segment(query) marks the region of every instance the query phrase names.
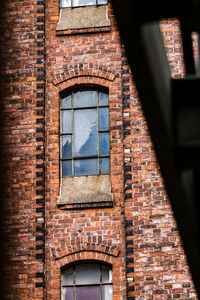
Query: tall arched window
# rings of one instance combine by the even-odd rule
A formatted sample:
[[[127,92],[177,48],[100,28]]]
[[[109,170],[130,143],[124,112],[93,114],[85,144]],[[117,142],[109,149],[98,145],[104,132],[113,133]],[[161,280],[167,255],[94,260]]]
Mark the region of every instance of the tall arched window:
[[[83,89],[78,91],[74,91],[62,98],[61,103],[61,176],[64,177],[74,176],[91,175],[109,174],[110,170],[110,162],[109,157],[110,153],[109,132],[109,106],[108,93],[101,90],[87,89]]]
[[[113,300],[112,293],[112,272],[111,268],[107,265],[94,263],[88,263],[76,265],[67,269],[63,270],[62,275],[62,300]]]

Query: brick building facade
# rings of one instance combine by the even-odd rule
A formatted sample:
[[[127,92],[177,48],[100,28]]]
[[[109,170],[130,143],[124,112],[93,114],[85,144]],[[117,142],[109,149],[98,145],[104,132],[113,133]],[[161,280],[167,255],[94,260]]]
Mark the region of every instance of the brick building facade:
[[[2,219],[4,231],[4,247],[2,255],[5,262],[4,277],[4,299],[61,299],[64,288],[62,284],[62,273],[72,266],[77,266],[82,262],[91,262],[101,266],[108,266],[112,272],[113,300],[154,299],[197,299],[176,225],[164,187],[145,120],[132,76],[120,38],[110,3],[96,6],[88,6],[72,8],[60,7],[59,0],[29,1],[12,0],[5,2],[2,11],[1,56],[2,128],[2,179],[5,188]],[[65,178],[61,176],[62,165],[60,144],[61,140],[62,115],[61,102],[65,97],[82,89],[103,92],[109,95],[110,151],[110,175],[83,176],[85,181],[81,184],[77,181],[70,182],[71,176]],[[178,21],[163,21],[161,26],[164,36],[173,77],[184,74]],[[66,193],[73,185],[71,193]],[[103,182],[100,188],[100,177]],[[81,20],[86,21],[85,27]],[[96,194],[100,190],[100,197]],[[72,22],[69,16],[74,17]]]

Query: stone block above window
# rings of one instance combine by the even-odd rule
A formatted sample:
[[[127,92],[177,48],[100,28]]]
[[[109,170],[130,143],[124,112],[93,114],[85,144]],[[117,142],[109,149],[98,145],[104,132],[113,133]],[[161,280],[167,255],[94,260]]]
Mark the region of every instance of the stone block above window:
[[[108,16],[107,5],[91,5],[93,6],[87,5],[89,6],[71,7],[61,7],[60,12],[59,22],[58,22],[56,30],[59,31],[71,30],[86,29],[99,28],[104,27],[108,27],[110,26],[110,22],[108,18]]]

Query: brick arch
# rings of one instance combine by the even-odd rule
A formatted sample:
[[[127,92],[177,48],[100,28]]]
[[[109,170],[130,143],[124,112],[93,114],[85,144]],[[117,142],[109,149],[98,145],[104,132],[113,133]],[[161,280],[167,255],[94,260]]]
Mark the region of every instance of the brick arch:
[[[115,74],[108,71],[104,69],[102,69],[98,67],[94,67],[93,64],[83,65],[84,64],[80,64],[73,67],[71,68],[62,74],[53,75],[52,77],[52,81],[54,85],[55,85],[59,92],[68,88],[76,85],[87,84],[99,85],[104,86],[109,88],[116,76]]]
[[[113,259],[118,256],[120,251],[115,247],[104,244],[96,243],[87,243],[85,244],[78,244],[62,249],[54,249],[53,252],[54,259],[57,261],[60,267],[64,266],[70,263],[85,260],[96,260],[106,262],[111,264],[113,263]]]

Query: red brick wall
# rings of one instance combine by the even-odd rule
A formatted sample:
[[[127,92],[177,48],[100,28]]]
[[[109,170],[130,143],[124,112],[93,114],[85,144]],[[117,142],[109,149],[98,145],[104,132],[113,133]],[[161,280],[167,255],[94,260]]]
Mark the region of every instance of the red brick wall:
[[[47,80],[46,133],[47,137],[46,152],[47,187],[46,208],[46,224],[47,232],[46,245],[47,277],[46,286],[47,298],[56,299],[60,292],[60,267],[77,260],[76,255],[82,255],[82,252],[68,252],[59,259],[54,257],[51,251],[60,249],[64,251],[71,246],[78,245],[82,247],[92,242],[96,245],[99,240],[109,245],[115,245],[120,251],[120,255],[113,260],[114,286],[114,299],[135,299],[162,299],[179,298],[183,299],[196,298],[180,241],[169,203],[166,196],[146,124],[137,94],[123,50],[120,46],[119,36],[114,25],[112,13],[110,10],[111,24],[111,32],[75,34],[56,36],[56,22],[58,21],[59,9],[57,1],[51,1],[51,5],[47,6],[47,38],[46,42],[47,50]],[[110,92],[111,142],[111,169],[112,189],[114,196],[114,207],[105,209],[59,210],[56,203],[59,192],[59,99],[59,92],[80,83],[97,83],[101,81],[102,86],[109,86]],[[164,27],[165,35],[172,72],[177,76],[183,74],[179,36],[176,23],[165,22]],[[116,76],[113,81],[108,83],[103,79],[94,76],[101,70],[110,72]],[[122,275],[121,281],[115,270],[116,263]],[[125,296],[125,275],[126,271],[128,296]],[[91,256],[91,252],[84,251],[85,259]],[[125,174],[124,179],[122,169],[123,163],[125,167]],[[119,285],[115,287],[115,278]],[[122,193],[125,186],[125,195]]]
[[[38,197],[37,192],[37,160],[38,148],[37,139],[39,134],[36,121],[37,115],[36,111],[38,103],[37,77],[38,73],[37,66],[37,58],[45,56],[38,53],[37,44],[37,34],[43,30],[38,30],[37,10],[44,5],[37,5],[37,1],[7,1],[4,4],[4,10],[0,12],[3,16],[1,23],[1,81],[0,79],[2,97],[1,102],[3,113],[3,124],[1,134],[2,141],[1,145],[1,149],[3,157],[3,163],[1,171],[3,175],[5,197],[4,206],[4,225],[1,230],[4,232],[4,248],[3,259],[5,263],[4,281],[2,285],[1,294],[2,299],[42,299],[43,297],[43,287],[37,288],[37,283],[41,280],[35,277],[37,272],[43,272],[43,261],[37,258],[38,251],[36,239],[37,219],[38,215],[36,202]]]
[[[9,0],[3,12],[4,17],[3,32],[1,36],[1,91],[3,98],[1,103],[4,115],[2,150],[4,163],[2,169],[5,186],[6,203],[4,213],[5,248],[4,257],[6,269],[5,274],[6,299],[60,299],[61,268],[72,262],[91,259],[110,263],[113,267],[113,280],[114,300],[132,299],[197,299],[193,286],[176,226],[160,175],[144,116],[120,40],[110,5],[109,12],[111,23],[110,31],[83,33],[77,31],[71,34],[56,35],[56,26],[59,14],[59,0],[46,0],[45,28],[44,23],[44,1],[17,1]],[[109,87],[111,140],[111,177],[114,206],[107,208],[92,207],[87,208],[67,207],[63,210],[56,205],[59,194],[59,92],[77,84],[91,84]],[[162,26],[169,55],[170,65],[174,76],[180,76],[184,72],[182,63],[179,36],[176,22],[164,22]],[[44,31],[46,27],[46,56],[44,52]],[[46,90],[43,89],[46,75]]]
[[[73,35],[56,36],[56,27],[59,11],[58,1],[52,1],[47,5],[46,60],[47,71],[46,108],[46,186],[47,190],[46,197],[46,261],[47,265],[46,288],[47,299],[58,299],[60,295],[60,267],[79,258],[109,261],[113,266],[114,299],[126,299],[126,288],[124,244],[124,214],[123,191],[123,136],[121,90],[121,51],[118,32],[112,27],[110,32],[94,33],[88,33]],[[59,91],[78,84],[94,84],[109,87],[110,111],[111,157],[111,178],[115,204],[113,208],[96,208],[65,210],[58,209],[57,200],[59,192]],[[82,248],[81,252],[70,249],[62,260],[53,256],[52,251],[69,249],[70,246]],[[105,254],[104,248],[116,247],[117,255]],[[94,248],[92,252],[88,248],[91,243]]]

